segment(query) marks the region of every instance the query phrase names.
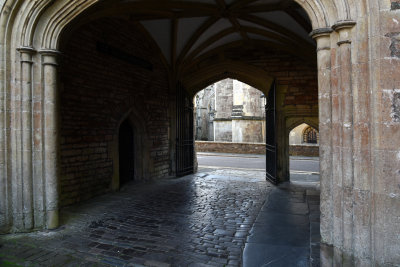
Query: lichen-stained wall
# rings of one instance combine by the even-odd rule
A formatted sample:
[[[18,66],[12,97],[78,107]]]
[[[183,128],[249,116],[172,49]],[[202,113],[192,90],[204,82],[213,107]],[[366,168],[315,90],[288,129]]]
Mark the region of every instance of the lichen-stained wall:
[[[232,142],[232,122],[231,120],[233,104],[233,98],[232,79],[225,79],[220,81],[215,84],[215,107],[214,130],[214,140],[219,141]]]
[[[357,97],[358,106],[363,106],[364,98],[371,108],[368,114],[364,108],[356,108],[356,115],[361,121],[356,127],[364,131],[356,136],[357,162],[365,163],[356,169],[358,178],[355,184],[357,198],[365,202],[372,200],[371,204],[364,206],[371,209],[373,212],[370,218],[374,228],[374,238],[376,239],[370,248],[374,251],[374,261],[395,265],[400,263],[400,135],[400,122],[399,117],[400,103],[399,99],[400,91],[400,0],[395,0],[389,1],[370,1],[368,24],[370,30],[363,35],[357,33],[357,47],[361,48],[365,45],[363,37],[369,34],[369,44],[372,48],[369,60],[364,53],[356,56],[358,60],[354,60],[354,65],[360,72],[360,78],[369,79],[365,83],[370,83],[371,91],[364,94],[358,93],[362,98]],[[367,149],[366,137],[371,134],[372,162],[372,167],[367,166],[366,153],[360,153]],[[362,243],[368,237],[367,233],[368,221],[361,219],[361,223],[357,223],[357,230],[362,228]],[[366,116],[371,119],[372,127],[370,131],[362,127]],[[356,64],[368,60],[371,68],[369,73],[364,73],[364,64]],[[372,175],[373,179],[368,181],[366,174]],[[356,218],[364,218],[362,213],[358,213]],[[364,31],[366,24],[361,24]],[[366,246],[357,246],[364,249]],[[359,91],[363,92],[361,85]],[[355,206],[360,207],[360,203]]]
[[[214,120],[214,141],[225,142],[232,142],[232,120],[228,119],[217,119],[219,120]]]
[[[231,118],[232,112],[232,108],[234,104],[233,101],[233,96],[232,79],[225,79],[220,81],[215,84],[215,100],[216,104],[215,109],[216,110],[215,119],[227,119]]]
[[[195,139],[205,141],[214,141],[214,129],[213,124],[215,109],[215,85],[211,85],[197,93],[194,98],[195,112]]]
[[[263,120],[250,120],[240,119],[232,120],[232,142],[239,143],[243,142],[248,143],[261,143],[265,142],[265,137],[264,133],[265,123]]]
[[[167,176],[169,172],[168,107],[168,83],[166,71],[152,45],[136,29],[134,25],[117,19],[104,19],[81,26],[63,46],[64,59],[62,64],[60,81],[62,85],[62,89],[60,93],[61,161],[61,205],[66,205],[83,200],[110,190],[115,166],[115,158],[118,154],[117,140],[119,124],[133,109],[137,116],[142,118],[144,125],[133,122],[134,128],[145,127],[139,131],[147,133],[144,140],[148,144],[149,168],[145,173],[144,179],[158,178]],[[144,67],[106,53],[98,48],[99,42],[109,45],[109,49],[117,49],[129,55],[143,59],[153,66],[151,70]],[[143,155],[138,151],[134,151],[137,157]]]
[[[233,79],[232,81],[233,99],[233,105],[237,107],[239,113],[238,116],[249,117],[263,117],[265,112],[265,97],[262,92],[255,88],[254,88],[247,84],[237,80]]]

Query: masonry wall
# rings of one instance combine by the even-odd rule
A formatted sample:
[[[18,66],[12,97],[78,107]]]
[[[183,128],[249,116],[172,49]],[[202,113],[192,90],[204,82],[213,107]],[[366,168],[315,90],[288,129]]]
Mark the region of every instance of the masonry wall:
[[[214,139],[214,130],[213,123],[215,111],[215,88],[214,84],[204,89],[197,93],[194,98],[195,110],[195,133],[196,135],[194,140],[213,141]]]
[[[239,61],[247,62],[247,63],[261,68],[271,75],[272,77],[276,78],[277,86],[284,89],[282,92],[285,96],[282,102],[283,106],[297,106],[297,108],[301,108],[303,106],[311,106],[318,105],[318,87],[317,58],[310,58],[308,55],[307,58],[303,58],[300,52],[298,57],[297,56],[279,51],[275,51],[272,49],[262,49],[254,48],[254,52],[251,52],[250,49],[243,51],[232,48],[225,51],[224,58]],[[202,62],[202,65],[212,64],[213,62],[209,60]]]
[[[303,144],[305,145],[290,145],[289,148],[289,155],[292,156],[299,156],[314,157],[318,157],[319,155],[319,146],[313,145],[309,145]]]
[[[260,154],[265,155],[265,144],[259,143],[250,143],[220,142],[196,141],[195,146],[197,152],[210,152],[227,153],[250,154]],[[291,145],[289,148],[289,156],[296,156],[319,157],[319,146],[299,145]]]
[[[361,48],[366,46],[366,34],[371,39],[370,58],[369,57],[370,75],[364,71],[368,53],[359,53],[353,63],[352,69],[362,73],[357,81],[354,95],[358,97],[354,107],[355,113],[355,135],[357,139],[354,150],[356,166],[354,169],[357,176],[354,180],[354,198],[362,200],[354,206],[355,218],[371,218],[372,228],[367,219],[361,219],[354,227],[361,235],[356,235],[359,242],[357,250],[363,252],[362,256],[367,255],[370,251],[374,251],[374,259],[383,265],[398,265],[400,261],[400,241],[399,237],[400,221],[400,26],[400,0],[395,0],[389,1],[380,1],[368,8],[371,17],[364,19],[369,22],[370,27],[369,32],[357,30],[357,40],[356,45]],[[371,236],[375,242],[369,247],[365,245]],[[367,104],[371,105],[371,112],[365,108]],[[368,128],[368,122],[373,122],[372,128]],[[371,19],[377,21],[379,17],[379,23],[371,23]],[[370,210],[375,211],[371,215],[366,212]],[[370,86],[371,90],[365,90],[366,86]],[[370,228],[374,229],[372,233],[368,232]],[[367,22],[357,22],[361,25]],[[373,175],[373,181],[368,175]],[[372,158],[372,165],[368,160]]]
[[[220,142],[197,141],[195,143],[196,152],[211,152],[228,153],[251,154],[261,154],[265,155],[265,144],[259,143],[248,143]]]
[[[265,142],[264,138],[265,128],[265,121],[263,120],[240,120],[234,119],[236,120],[232,120],[232,142],[248,142],[261,143]]]
[[[220,142],[232,142],[232,120],[224,120],[218,119],[213,121],[215,122],[213,123],[214,127],[214,140]]]
[[[109,19],[103,19],[84,26],[77,30],[65,44],[63,50],[65,55],[61,70],[61,131],[61,205],[65,206],[101,194],[110,190],[115,166],[115,158],[118,154],[118,129],[119,125],[129,112],[134,112],[138,118],[143,118],[134,125],[137,131],[145,134],[144,141],[147,145],[149,162],[145,179],[152,179],[164,177],[169,174],[168,107],[168,83],[166,71],[159,58],[157,50],[140,34],[133,24],[129,22]],[[108,54],[98,49],[98,42],[108,45],[109,50],[116,50],[132,57],[136,57],[146,63],[141,66],[117,56]],[[152,69],[145,69],[151,65]],[[140,154],[135,150],[135,155]]]

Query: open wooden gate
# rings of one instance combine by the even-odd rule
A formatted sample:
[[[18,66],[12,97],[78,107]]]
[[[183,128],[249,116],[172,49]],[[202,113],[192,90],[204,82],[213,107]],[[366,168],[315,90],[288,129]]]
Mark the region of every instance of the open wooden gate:
[[[176,174],[178,177],[194,173],[194,154],[193,113],[193,102],[189,95],[185,89],[182,84],[178,83],[177,88],[176,110],[177,124],[176,155]]]
[[[273,183],[273,184],[277,184],[278,180],[277,179],[277,167],[276,169],[277,161],[277,155],[276,132],[276,82],[274,81],[268,94],[267,101],[265,108],[266,122],[266,179]]]

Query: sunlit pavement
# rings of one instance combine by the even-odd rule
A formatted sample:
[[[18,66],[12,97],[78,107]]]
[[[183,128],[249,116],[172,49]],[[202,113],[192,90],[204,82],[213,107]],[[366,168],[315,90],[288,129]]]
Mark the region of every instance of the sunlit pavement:
[[[144,184],[129,184],[119,192],[105,195],[76,206],[67,208],[62,210],[63,226],[55,231],[44,231],[28,234],[5,235],[0,237],[0,265],[11,266],[194,266],[254,266],[271,259],[254,257],[255,253],[260,256],[277,253],[278,246],[290,246],[304,265],[312,259],[310,252],[310,238],[313,233],[309,226],[315,215],[311,211],[318,208],[316,193],[311,199],[305,188],[295,189],[285,186],[277,188],[265,181],[263,172],[213,169],[206,172],[200,169],[200,173],[180,178],[160,181]],[[302,232],[293,241],[290,234],[285,234],[292,226]],[[293,210],[302,214],[290,214]],[[291,216],[299,219],[292,222]],[[270,225],[278,225],[279,230]],[[273,264],[269,266],[285,266]]]

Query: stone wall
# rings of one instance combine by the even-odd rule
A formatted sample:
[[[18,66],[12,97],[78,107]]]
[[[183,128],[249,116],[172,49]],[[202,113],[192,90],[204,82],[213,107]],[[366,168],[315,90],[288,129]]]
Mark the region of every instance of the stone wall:
[[[230,79],[225,79],[220,81],[215,84],[215,102],[217,103],[215,107],[216,112],[215,117],[215,119],[230,119],[232,114],[233,103],[233,99],[232,80]],[[216,140],[218,140],[218,136],[215,136]]]
[[[232,120],[222,119],[215,119],[213,124],[214,126],[214,137],[215,141],[220,142],[232,142]]]
[[[265,144],[259,143],[243,143],[221,142],[215,142],[199,141],[195,141],[195,147],[197,152],[210,152],[227,153],[250,154],[265,154]],[[298,156],[319,157],[319,147],[317,146],[298,145],[294,145],[289,147],[289,156]]]
[[[265,120],[252,120],[236,119],[232,121],[232,142],[237,143],[243,142],[248,143],[261,143],[265,142]]]
[[[258,143],[243,143],[221,142],[211,142],[201,141],[197,141],[196,140],[195,145],[196,152],[209,152],[230,153],[253,154],[265,154],[265,144]]]
[[[278,89],[283,93],[284,97],[276,105],[291,106],[296,106],[300,108],[303,106],[313,106],[318,105],[318,81],[316,60],[303,60],[299,57],[289,54],[280,53],[271,49],[266,49],[261,53],[258,51],[254,51],[253,55],[249,56],[249,50],[243,51],[247,55],[241,55],[239,51],[232,49],[231,52],[228,48],[225,52],[224,57],[234,60],[241,60],[250,64],[257,66],[276,79]],[[213,62],[208,62],[206,63],[210,64]]]
[[[214,84],[204,89],[197,93],[194,98],[195,112],[195,139],[205,141],[214,141],[214,129],[213,124],[215,109],[215,93]]]
[[[319,146],[313,145],[290,145],[289,148],[289,155],[292,156],[299,156],[314,157],[318,157],[319,155]]]
[[[118,155],[118,129],[119,125],[129,112],[135,112],[137,117],[142,119],[142,123],[136,122],[136,133],[141,132],[146,134],[144,141],[148,146],[149,169],[144,172],[147,177],[134,177],[145,179],[158,178],[167,176],[169,172],[168,109],[168,84],[167,75],[164,67],[160,62],[153,46],[140,34],[130,34],[135,27],[132,23],[109,19],[104,19],[83,26],[73,34],[63,49],[65,55],[61,71],[61,77],[62,89],[60,98],[61,106],[61,177],[61,206],[75,203],[110,190],[118,163],[115,159]],[[108,49],[147,60],[141,66],[108,54],[103,50],[98,48],[100,42],[107,45]],[[135,151],[136,155],[142,155],[141,151]]]

